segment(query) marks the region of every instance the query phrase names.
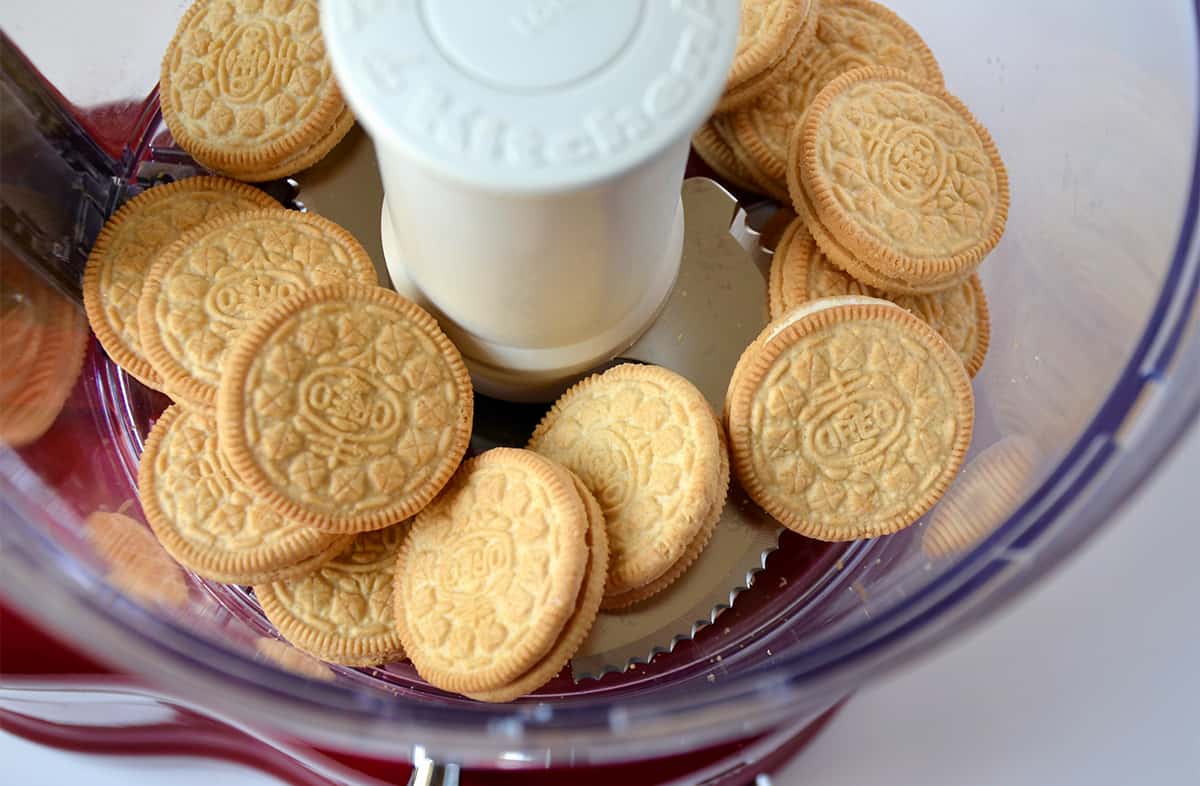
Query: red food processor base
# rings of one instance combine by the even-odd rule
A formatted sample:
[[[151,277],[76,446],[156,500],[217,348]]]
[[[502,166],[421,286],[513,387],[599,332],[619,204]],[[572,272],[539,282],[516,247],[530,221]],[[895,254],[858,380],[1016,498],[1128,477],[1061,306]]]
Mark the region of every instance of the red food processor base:
[[[408,784],[414,772],[413,764],[323,749],[298,740],[283,739],[237,727],[192,708],[185,708],[82,654],[38,628],[22,615],[0,604],[0,664],[4,673],[0,688],[0,729],[39,744],[77,752],[119,756],[178,755],[220,759],[251,767],[298,786],[328,786],[350,782]],[[558,785],[566,772],[577,786],[620,783],[630,786],[648,786],[678,781],[715,786],[741,786],[778,769],[805,748],[840,709],[840,703],[812,722],[795,729],[785,729],[666,758],[622,764],[543,770],[462,770],[457,781],[463,786]],[[112,712],[110,724],[105,722],[105,704],[95,702],[96,692],[108,689],[114,697],[131,694],[153,701],[155,722],[137,723]],[[71,717],[72,692],[88,702],[78,722],[64,722],[63,717]],[[36,686],[37,690],[22,691],[20,685]],[[38,693],[54,697],[49,702]]]

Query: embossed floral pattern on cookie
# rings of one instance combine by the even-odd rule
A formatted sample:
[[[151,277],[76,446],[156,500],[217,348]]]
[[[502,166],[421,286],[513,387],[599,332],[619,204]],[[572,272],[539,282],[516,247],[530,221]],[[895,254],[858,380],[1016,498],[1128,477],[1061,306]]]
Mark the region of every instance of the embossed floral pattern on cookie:
[[[608,554],[606,526],[600,506],[578,478],[572,475],[573,486],[583,501],[587,512],[587,531],[586,535],[588,555],[585,569],[574,610],[551,650],[535,666],[508,685],[488,691],[477,691],[470,694],[471,698],[492,702],[505,702],[533,692],[550,680],[568,663],[589,633],[596,619],[604,592],[607,574]]]
[[[734,376],[728,422],[735,469],[749,495],[784,524],[807,536],[828,540],[848,540],[890,533],[914,522],[940,498],[959,469],[971,437],[974,409],[969,379],[952,349],[921,320],[887,301],[864,298],[834,298],[817,302],[809,313],[787,316],[771,325],[743,357]]]
[[[835,80],[817,98],[793,140],[789,185],[796,205],[822,246],[843,268],[839,249],[825,248],[821,233],[828,233],[854,258],[852,263],[920,287],[946,288],[967,278],[1001,239],[1007,219],[1009,195],[1007,174],[991,136],[956,97],[892,68],[859,69]]]
[[[149,363],[142,348],[138,315],[138,307],[146,275],[161,252],[187,232],[202,224],[234,213],[279,206],[272,198],[257,189],[225,178],[202,176],[148,189],[128,202],[106,223],[90,253],[83,281],[84,302],[90,324],[108,355],[125,370],[144,383],[160,389],[163,381]]]
[[[145,353],[171,391],[195,406],[213,407],[224,358],[241,331],[268,307],[312,286],[342,281],[374,284],[378,277],[368,254],[350,234],[334,223],[315,214],[276,210],[234,214],[199,226],[165,251],[147,276],[139,306],[142,341]]]
[[[220,386],[218,421],[223,448],[241,476],[279,512],[332,532],[353,532],[380,528],[415,514],[431,500],[458,466],[469,439],[473,406],[471,383],[459,354],[428,313],[388,289],[352,284],[318,286],[276,306],[244,332],[227,359]]]
[[[218,170],[269,167],[313,144],[327,132],[344,106],[322,41],[317,0],[197,0],[181,21],[162,63],[160,89],[164,119],[178,143],[202,163]]]
[[[267,616],[285,638],[299,649],[324,660],[355,666],[375,665],[403,658],[403,647],[393,621],[393,589],[396,558],[408,524],[399,525],[357,535],[343,551],[318,568],[301,577],[255,587],[255,592]]]
[[[416,518],[398,564],[397,620],[408,652],[421,675],[441,688],[463,692],[486,691],[504,687],[536,665],[551,649],[575,607],[587,561],[587,513],[582,499],[574,490],[570,476],[548,460],[529,452],[500,448],[466,462],[443,494]]]
[[[307,572],[335,555],[346,543],[346,537],[318,531],[276,513],[242,483],[219,449],[214,420],[178,405],[169,408],[158,420],[146,444],[139,468],[139,496],[154,534],[175,559],[198,574],[217,581],[247,584]]]
[[[988,348],[990,327],[986,298],[978,274],[948,289],[932,294],[891,294],[862,283],[832,264],[817,246],[816,241],[799,218],[786,246],[781,245],[772,261],[771,276],[772,296],[770,300],[772,320],[781,317],[793,308],[814,299],[845,295],[862,295],[894,302],[927,322],[957,351],[969,374],[973,376],[981,367]]]
[[[607,522],[611,560],[607,595],[621,594],[645,585],[663,575],[685,553],[695,537],[710,523],[715,503],[717,516],[726,491],[721,481],[721,446],[713,413],[701,393],[682,377],[663,368],[625,364],[586,380],[565,393],[532,435],[529,447],[573,470],[600,502]]]

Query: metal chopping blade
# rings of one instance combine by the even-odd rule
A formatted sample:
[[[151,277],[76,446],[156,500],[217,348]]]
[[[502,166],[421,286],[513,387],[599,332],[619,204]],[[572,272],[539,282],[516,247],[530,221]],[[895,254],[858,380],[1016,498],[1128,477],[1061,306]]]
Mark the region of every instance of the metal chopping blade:
[[[753,341],[767,322],[765,280],[769,259],[749,218],[730,194],[712,180],[695,178],[684,181],[682,193],[685,215],[685,238],[680,272],[674,291],[656,323],[622,358],[666,366],[692,381],[720,414],[730,376],[743,350]],[[601,612],[590,634],[570,663],[576,681],[648,662],[656,653],[671,650],[680,642],[688,640],[732,605],[737,594],[750,585],[753,575],[763,568],[767,556],[777,548],[781,527],[749,500],[737,484],[732,482],[726,505],[709,545],[680,579],[654,597],[621,612]]]
[[[682,183],[685,233],[681,270],[672,294],[654,325],[619,359],[664,365],[693,381],[720,414],[730,375],[742,351],[751,343],[767,322],[765,284],[772,238],[788,217],[767,203],[743,212],[730,194],[711,179],[693,178]],[[731,605],[777,545],[781,527],[751,502],[734,482],[713,539],[688,571],[667,590],[620,613],[602,612],[571,665],[576,681],[613,671],[623,671],[689,639]],[[326,160],[300,177],[298,201],[343,225],[364,240],[382,276],[384,272],[379,238],[379,206],[383,196],[371,145],[362,135],[352,135]],[[542,405],[511,404],[477,396],[472,451],[503,445],[522,447],[546,408]],[[753,226],[764,226],[762,236]]]

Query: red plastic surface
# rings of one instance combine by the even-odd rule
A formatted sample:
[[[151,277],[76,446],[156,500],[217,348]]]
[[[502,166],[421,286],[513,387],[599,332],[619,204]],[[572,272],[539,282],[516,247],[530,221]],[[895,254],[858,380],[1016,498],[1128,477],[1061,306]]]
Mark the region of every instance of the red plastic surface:
[[[217,758],[253,767],[297,786],[324,786],[335,783],[294,757],[239,729],[163,700],[174,716],[170,723],[114,728],[60,724],[0,709],[0,728],[38,743],[67,750],[108,755],[179,755]],[[560,784],[566,776],[577,786],[596,786],[618,783],[628,786],[651,786],[730,761],[730,769],[709,783],[715,786],[735,786],[751,783],[757,773],[768,772],[783,764],[809,743],[833,715],[835,708],[775,749],[753,767],[738,767],[737,756],[759,738],[754,737],[678,756],[638,763],[550,770],[506,770],[462,772],[462,786],[532,786]],[[116,673],[44,632],[21,614],[0,605],[0,670],[5,676],[42,677],[43,684],[52,684],[55,677],[107,675],[127,686],[134,680]],[[405,762],[309,747],[304,743],[282,743],[304,757],[388,783],[407,783],[412,767]]]

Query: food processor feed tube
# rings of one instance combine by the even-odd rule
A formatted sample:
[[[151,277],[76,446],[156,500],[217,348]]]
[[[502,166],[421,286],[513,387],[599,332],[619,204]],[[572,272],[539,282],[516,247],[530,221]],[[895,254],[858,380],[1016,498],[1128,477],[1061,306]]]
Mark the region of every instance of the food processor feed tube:
[[[549,400],[576,376],[624,351],[652,324],[671,291],[678,271],[683,237],[683,215],[679,193],[691,137],[716,104],[735,50],[739,6],[737,0],[502,0],[483,4],[322,0],[322,21],[327,47],[345,98],[374,142],[385,189],[381,233],[388,268],[395,288],[433,311],[465,357],[479,392],[513,400]]]

